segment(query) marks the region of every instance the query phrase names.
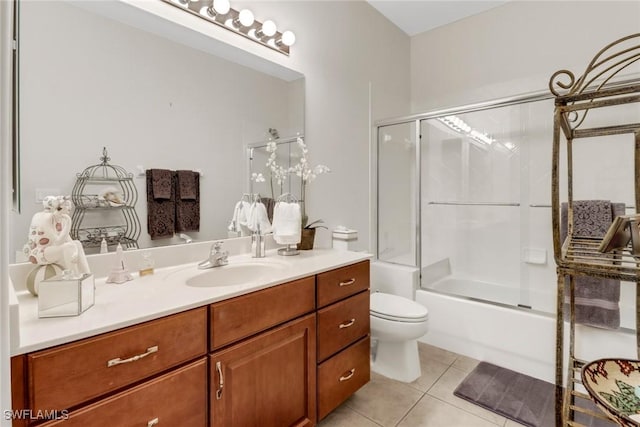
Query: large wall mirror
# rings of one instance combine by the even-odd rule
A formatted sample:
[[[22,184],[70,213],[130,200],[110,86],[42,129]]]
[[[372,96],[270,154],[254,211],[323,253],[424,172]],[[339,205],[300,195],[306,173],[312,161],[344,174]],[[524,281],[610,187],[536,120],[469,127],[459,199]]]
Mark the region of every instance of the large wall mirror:
[[[22,249],[32,215],[43,208],[38,197],[48,193],[71,194],[77,174],[88,166],[99,162],[103,147],[107,147],[111,162],[132,171],[139,196],[136,209],[142,224],[139,245],[143,247],[181,243],[178,237],[151,241],[147,231],[146,184],[143,176],[138,176],[141,169],[199,170],[202,175],[200,183],[200,231],[188,234],[196,241],[225,238],[235,204],[248,189],[246,147],[250,144],[268,140],[270,128],[276,128],[284,136],[304,133],[304,77],[292,71],[283,78],[257,71],[165,37],[116,21],[79,5],[60,1],[43,2],[20,2],[20,149],[22,210],[11,217],[11,247],[13,255]]]

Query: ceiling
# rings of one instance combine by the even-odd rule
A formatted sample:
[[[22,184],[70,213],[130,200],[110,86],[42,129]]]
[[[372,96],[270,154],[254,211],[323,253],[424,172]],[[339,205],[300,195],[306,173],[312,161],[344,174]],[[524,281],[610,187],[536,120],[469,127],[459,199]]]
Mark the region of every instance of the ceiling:
[[[496,1],[474,0],[469,1],[459,0],[413,0],[409,1],[401,0],[366,0],[370,4],[397,26],[410,36],[414,35],[457,21],[466,17],[477,14],[506,3],[508,0]]]

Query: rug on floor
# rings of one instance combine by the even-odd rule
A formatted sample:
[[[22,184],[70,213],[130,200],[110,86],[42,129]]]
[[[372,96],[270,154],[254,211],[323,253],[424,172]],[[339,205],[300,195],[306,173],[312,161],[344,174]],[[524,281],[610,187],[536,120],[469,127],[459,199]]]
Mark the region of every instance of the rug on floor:
[[[514,421],[532,427],[555,427],[555,385],[505,368],[481,361],[476,368],[464,379],[454,391],[454,395]],[[575,421],[589,427],[615,427],[614,423],[577,413]],[[580,406],[597,412],[601,411],[590,400],[577,398],[576,403]]]

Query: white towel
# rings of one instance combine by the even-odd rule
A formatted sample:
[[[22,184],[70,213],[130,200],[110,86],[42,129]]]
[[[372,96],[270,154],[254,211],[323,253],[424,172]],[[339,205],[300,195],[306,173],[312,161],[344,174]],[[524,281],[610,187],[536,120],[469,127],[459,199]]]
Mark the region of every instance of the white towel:
[[[247,236],[251,234],[251,231],[248,227],[249,220],[249,216],[251,212],[251,203],[244,201],[238,201],[235,206],[232,219],[228,228],[231,231],[240,231],[242,236]],[[235,225],[235,230],[233,229]]]
[[[300,205],[297,203],[278,202],[275,206],[274,211],[272,228],[274,240],[279,244],[298,244],[301,240],[301,216]]]
[[[248,215],[247,226],[253,233],[259,230],[261,234],[265,234],[272,231],[271,230],[272,227],[269,221],[267,212],[266,208],[264,204],[260,202],[255,202],[250,206]]]

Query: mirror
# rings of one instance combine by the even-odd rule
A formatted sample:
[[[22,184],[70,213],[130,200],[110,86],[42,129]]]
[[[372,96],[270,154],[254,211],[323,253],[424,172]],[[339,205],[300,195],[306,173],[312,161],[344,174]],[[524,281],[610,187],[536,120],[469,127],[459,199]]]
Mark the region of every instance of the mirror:
[[[291,69],[281,78],[221,58],[205,51],[211,43],[195,43],[199,50],[176,41],[177,30],[156,32],[167,34],[172,40],[111,19],[84,8],[121,2],[51,2],[20,2],[20,147],[22,211],[11,216],[11,252],[20,252],[25,241],[31,217],[42,208],[41,197],[50,194],[71,194],[78,173],[99,162],[103,147],[107,148],[112,163],[133,173],[138,196],[136,210],[141,222],[140,247],[184,243],[179,237],[151,241],[147,230],[147,219],[145,169],[196,170],[200,172],[200,229],[187,234],[195,241],[225,238],[235,203],[248,191],[246,152],[247,144],[269,140],[269,128],[276,128],[285,136],[304,132],[304,77]],[[141,21],[153,19],[148,13]]]
[[[249,145],[247,151],[249,162],[249,193],[258,194],[262,197],[276,199],[285,193],[290,193],[298,202],[303,202],[301,178],[288,170],[300,161],[301,153],[300,148],[297,143],[297,137],[271,139],[271,146],[264,142]],[[274,159],[274,163],[270,162],[270,158]]]

